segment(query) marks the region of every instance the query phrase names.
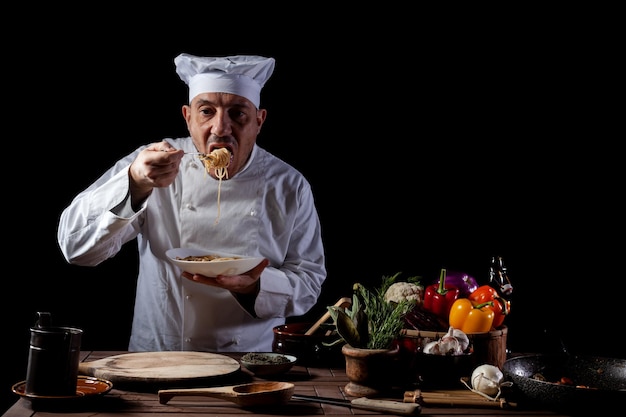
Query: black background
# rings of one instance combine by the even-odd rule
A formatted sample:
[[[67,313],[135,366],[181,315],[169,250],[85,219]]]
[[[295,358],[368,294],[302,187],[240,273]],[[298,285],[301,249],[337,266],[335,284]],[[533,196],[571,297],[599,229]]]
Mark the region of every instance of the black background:
[[[435,280],[441,267],[466,271],[485,284],[491,256],[502,255],[514,286],[507,347],[515,351],[546,351],[562,342],[573,352],[626,358],[616,336],[623,326],[622,220],[623,170],[617,146],[624,130],[617,123],[617,81],[610,22],[603,25],[604,17],[583,10],[533,11],[475,10],[417,11],[374,9],[344,16],[318,5],[274,14],[265,9],[244,15],[242,10],[174,10],[166,19],[156,20],[154,8],[137,13],[99,9],[84,11],[41,10],[4,18],[20,22],[3,37],[5,184],[5,278],[2,291],[5,367],[0,392],[7,405],[16,399],[9,387],[25,377],[29,331],[37,311],[52,311],[54,322],[84,328],[84,349],[125,350],[128,342],[137,267],[134,240],[116,256],[95,268],[66,265],[55,240],[59,215],[72,198],[119,158],[142,144],[187,134],[180,110],[187,97],[186,87],[174,72],[173,58],[181,52],[203,55],[257,54],[276,57],[276,71],[263,90],[262,105],[270,113],[258,143],[302,171],[312,184],[321,218],[327,254],[328,277],[319,303],[304,319],[314,320],[341,296],[350,296],[354,281],[377,285],[383,275],[421,276],[428,281]]]

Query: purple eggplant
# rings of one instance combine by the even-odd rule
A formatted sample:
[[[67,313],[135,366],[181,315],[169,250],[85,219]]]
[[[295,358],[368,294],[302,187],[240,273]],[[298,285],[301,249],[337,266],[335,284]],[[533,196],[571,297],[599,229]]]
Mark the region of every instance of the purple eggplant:
[[[475,278],[471,276],[464,272],[446,269],[445,283],[456,286],[459,290],[459,298],[467,298],[475,290],[479,287],[479,286]],[[437,283],[440,281],[437,280],[432,283]]]

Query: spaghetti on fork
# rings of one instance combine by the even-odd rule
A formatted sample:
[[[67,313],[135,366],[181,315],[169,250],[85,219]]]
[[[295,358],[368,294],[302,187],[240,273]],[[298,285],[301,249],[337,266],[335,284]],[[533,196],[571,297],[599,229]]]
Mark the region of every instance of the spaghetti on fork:
[[[228,179],[228,173],[227,168],[230,163],[231,155],[230,151],[226,148],[218,148],[207,154],[203,154],[199,156],[205,167],[206,173],[209,174],[212,167],[215,171],[215,175],[219,181],[218,188],[218,198],[217,202],[218,212],[215,224],[218,224],[221,211],[220,207],[221,187],[221,183],[224,178]]]
[[[218,148],[207,154],[201,154],[199,157],[203,163],[208,173],[211,168],[215,168],[215,174],[218,179],[224,178],[228,178],[227,168],[230,162],[231,155],[229,150],[226,148]]]

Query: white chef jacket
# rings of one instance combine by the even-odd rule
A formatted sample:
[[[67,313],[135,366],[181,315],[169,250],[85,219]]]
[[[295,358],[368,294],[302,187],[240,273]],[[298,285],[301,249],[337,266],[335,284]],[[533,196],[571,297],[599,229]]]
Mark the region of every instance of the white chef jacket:
[[[325,260],[320,225],[310,185],[299,171],[255,144],[249,161],[241,172],[221,183],[220,214],[218,219],[218,181],[208,175],[202,162],[195,156],[184,155],[179,174],[171,186],[155,189],[136,213],[130,208],[128,169],[143,146],[119,161],[72,201],[60,216],[57,239],[61,250],[69,264],[95,266],[118,253],[124,243],[136,238],[139,252],[139,269],[129,351],[183,350],[188,351],[272,351],[273,326],[284,324],[286,317],[303,315],[316,303],[326,276]],[[270,262],[261,275],[259,293],[254,304],[255,317],[245,309],[229,291],[191,281],[181,276],[182,271],[168,260],[164,252],[175,247],[196,248],[267,258]],[[190,138],[167,139],[172,146],[188,152],[197,152]]]

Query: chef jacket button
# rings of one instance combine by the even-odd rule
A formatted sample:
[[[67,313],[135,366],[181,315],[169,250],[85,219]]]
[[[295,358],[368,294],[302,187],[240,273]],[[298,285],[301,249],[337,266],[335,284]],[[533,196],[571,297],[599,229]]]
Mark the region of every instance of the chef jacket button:
[[[185,296],[186,300],[190,300],[192,299],[192,295],[190,294],[189,294]]]
[[[188,203],[184,206],[189,210],[195,211],[195,207],[192,204]]]
[[[250,217],[251,215],[252,217],[256,216],[256,210],[252,209],[250,213]]]
[[[192,339],[188,337],[185,338],[185,343],[191,343],[191,341]]]

